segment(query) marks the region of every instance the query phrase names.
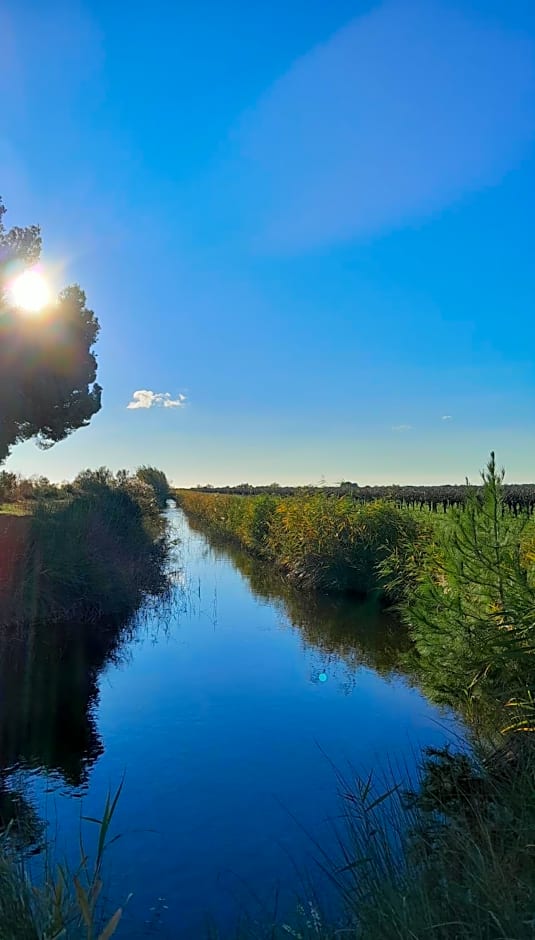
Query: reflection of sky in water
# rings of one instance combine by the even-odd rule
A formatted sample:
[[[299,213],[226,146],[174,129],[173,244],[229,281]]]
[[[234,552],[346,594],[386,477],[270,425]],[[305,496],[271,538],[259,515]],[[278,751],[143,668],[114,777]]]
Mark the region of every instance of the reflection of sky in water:
[[[178,592],[178,605],[162,618],[146,616],[124,655],[101,671],[95,718],[104,751],[90,769],[89,781],[82,800],[70,798],[72,791],[54,774],[47,780],[37,773],[30,775],[30,790],[40,811],[49,818],[51,836],[58,830],[61,849],[68,844],[76,856],[81,814],[99,817],[109,787],[113,790],[126,776],[113,831],[122,835],[110,852],[113,897],[119,901],[134,892],[125,914],[125,935],[140,937],[139,926],[160,924],[158,936],[194,938],[204,935],[205,914],[210,911],[221,923],[224,936],[243,906],[269,921],[269,910],[258,911],[257,900],[271,906],[278,886],[284,904],[289,889],[299,890],[302,869],[313,867],[313,836],[325,847],[334,846],[332,825],[339,812],[333,764],[344,772],[350,763],[361,774],[390,762],[411,772],[415,750],[422,744],[440,744],[448,734],[445,717],[383,662],[384,679],[373,668],[375,652],[371,646],[353,658],[336,654],[337,645],[346,643],[348,622],[359,630],[359,608],[310,599],[289,592],[275,604],[278,580],[245,556],[206,550],[205,539],[182,528],[185,577]],[[280,614],[283,602],[301,622],[299,629]],[[323,612],[325,653],[311,639],[323,631],[317,603]],[[95,844],[94,826],[83,824],[88,847]]]

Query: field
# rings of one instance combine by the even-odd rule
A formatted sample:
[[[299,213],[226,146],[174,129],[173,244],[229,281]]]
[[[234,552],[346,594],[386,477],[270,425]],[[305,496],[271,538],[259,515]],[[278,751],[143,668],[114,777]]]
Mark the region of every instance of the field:
[[[379,500],[386,500],[393,503],[400,508],[427,510],[434,512],[446,512],[451,508],[462,507],[472,492],[481,490],[481,485],[475,486],[471,484],[457,485],[446,484],[442,485],[409,486],[401,485],[360,486],[355,483],[343,482],[336,486],[283,486],[276,484],[264,486],[255,486],[248,484],[218,487],[210,486],[197,486],[193,492],[212,494],[250,496],[269,495],[279,497],[323,495],[334,497],[350,497],[358,502],[367,503]],[[535,510],[535,484],[502,484],[502,498],[504,507],[515,515],[525,513],[532,514]]]

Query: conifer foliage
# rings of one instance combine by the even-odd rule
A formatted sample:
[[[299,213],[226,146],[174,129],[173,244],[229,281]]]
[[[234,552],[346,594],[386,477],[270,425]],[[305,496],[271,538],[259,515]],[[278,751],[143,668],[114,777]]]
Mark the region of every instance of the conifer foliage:
[[[515,705],[521,709],[531,700],[534,681],[533,672],[535,645],[535,593],[521,555],[522,534],[528,518],[513,519],[505,510],[503,490],[504,470],[497,470],[495,456],[492,452],[486,468],[482,473],[482,487],[471,489],[465,507],[451,512],[450,523],[443,533],[439,555],[422,575],[405,612],[423,669],[436,697],[447,703],[456,704],[461,696],[472,702],[478,699],[492,700],[496,705]]]
[[[6,230],[3,224],[5,208],[0,198],[0,464],[15,443],[33,438],[44,448],[63,439],[74,430],[87,425],[101,407],[101,389],[96,380],[97,364],[93,349],[99,330],[98,320],[86,304],[86,296],[78,285],[69,286],[61,292],[57,300],[38,317],[24,317],[14,308],[9,295],[10,280],[38,262],[41,250],[40,229],[36,226]]]

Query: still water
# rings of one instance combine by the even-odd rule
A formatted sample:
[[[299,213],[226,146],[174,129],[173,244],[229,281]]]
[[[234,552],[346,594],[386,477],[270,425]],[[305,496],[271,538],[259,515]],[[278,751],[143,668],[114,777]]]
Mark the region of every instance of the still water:
[[[119,936],[202,938],[209,919],[217,923],[223,937],[229,936],[241,912],[269,921],[277,893],[283,908],[302,887],[302,876],[315,873],[316,843],[329,850],[334,844],[333,823],[340,811],[333,764],[344,772],[350,765],[362,774],[391,764],[410,774],[419,746],[440,744],[458,731],[451,717],[428,702],[396,668],[405,641],[400,626],[355,601],[306,596],[292,589],[264,565],[235,550],[211,544],[201,532],[194,531],[178,509],[168,513],[180,541],[173,561],[177,569],[171,601],[143,612],[118,640],[116,630],[98,640],[73,624],[51,637],[33,636],[32,645],[0,657],[0,720],[1,776],[10,793],[18,791],[30,834],[43,823],[58,852],[75,862],[81,824],[89,847],[95,832],[79,817],[100,815],[107,791],[124,782],[113,828],[121,836],[108,852],[109,889],[113,904],[131,894]]]

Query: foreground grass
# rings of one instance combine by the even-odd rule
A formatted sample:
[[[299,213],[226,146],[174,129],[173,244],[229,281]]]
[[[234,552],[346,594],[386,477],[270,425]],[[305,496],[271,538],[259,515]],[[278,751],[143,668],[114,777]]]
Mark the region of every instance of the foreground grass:
[[[0,940],[109,940],[115,933],[122,917],[122,908],[118,908],[110,917],[106,916],[102,906],[103,864],[106,850],[113,840],[107,838],[121,790],[120,786],[114,796],[108,795],[101,820],[89,820],[98,826],[97,847],[94,861],[91,865],[80,835],[80,863],[74,872],[63,865],[51,865],[46,858],[42,876],[35,875],[35,867],[29,866],[23,852],[12,841],[10,827],[0,837]]]
[[[371,778],[355,782],[339,778],[344,809],[338,858],[327,857],[317,845],[318,858],[325,877],[335,885],[342,902],[342,914],[335,923],[328,922],[316,897],[305,897],[297,904],[294,916],[271,924],[245,923],[239,935],[244,940],[281,940],[289,936],[304,940],[332,940],[343,937],[360,940],[527,940],[535,936],[535,887],[534,864],[535,825],[535,749],[532,742],[516,740],[479,759],[445,750],[427,753],[416,793],[403,793],[394,785],[385,792],[378,791]]]

